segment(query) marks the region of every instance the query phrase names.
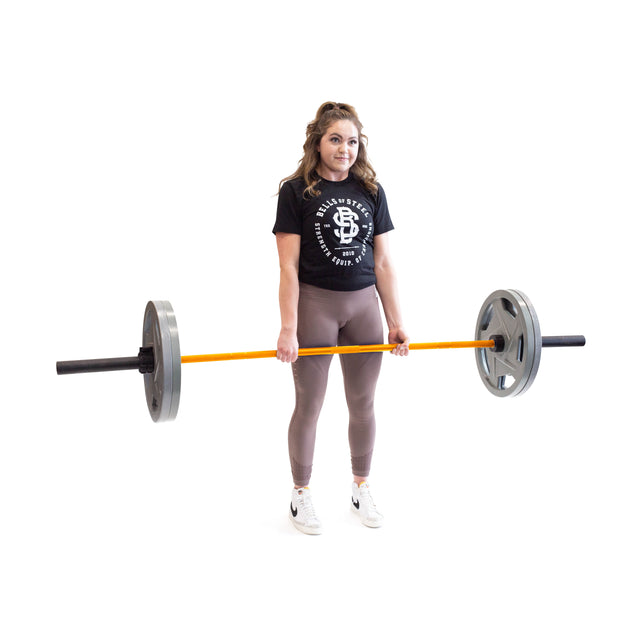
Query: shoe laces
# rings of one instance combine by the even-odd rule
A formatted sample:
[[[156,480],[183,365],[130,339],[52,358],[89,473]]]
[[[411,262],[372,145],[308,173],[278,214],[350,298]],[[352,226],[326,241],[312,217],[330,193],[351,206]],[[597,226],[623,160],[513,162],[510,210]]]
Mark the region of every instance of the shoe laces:
[[[317,518],[309,490],[304,490],[300,493],[299,491],[298,495],[300,507],[304,516],[305,520],[317,519]]]
[[[366,506],[367,510],[377,511],[377,508],[370,493],[370,489],[368,484],[364,484],[359,487],[359,498],[361,505]]]

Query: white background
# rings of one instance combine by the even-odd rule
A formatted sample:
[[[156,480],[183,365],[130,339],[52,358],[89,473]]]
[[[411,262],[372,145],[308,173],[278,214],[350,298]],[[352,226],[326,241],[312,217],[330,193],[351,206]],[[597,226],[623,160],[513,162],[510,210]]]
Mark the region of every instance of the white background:
[[[0,22],[2,266],[2,422],[0,446],[0,634],[4,638],[241,638],[272,633],[282,638],[572,638],[638,638],[640,593],[639,446],[637,407],[637,232],[639,156],[638,21],[631,2],[455,2],[231,3],[229,2],[18,2],[3,7]],[[348,513],[350,470],[340,370],[335,361],[318,437],[312,487],[325,535],[301,536],[286,520],[290,488],[286,432],[294,398],[289,367],[272,360],[184,366],[179,419],[158,426],[148,418],[141,377],[135,372],[56,377],[55,360],[137,354],[146,300],[170,299],[176,312],[183,354],[274,348],[279,327],[277,255],[272,228],[279,180],[296,169],[307,123],[325,99],[355,104],[370,139],[369,154],[388,197],[395,227],[392,240],[407,327],[414,341],[472,339],[477,313],[486,295],[498,288],[519,288],[532,299],[545,334],[585,333],[586,349],[545,351],[534,387],[522,398],[501,401],[483,389],[471,352],[417,352],[402,361],[387,355],[378,389],[378,437],[371,482],[387,524],[380,530],[366,530]]]

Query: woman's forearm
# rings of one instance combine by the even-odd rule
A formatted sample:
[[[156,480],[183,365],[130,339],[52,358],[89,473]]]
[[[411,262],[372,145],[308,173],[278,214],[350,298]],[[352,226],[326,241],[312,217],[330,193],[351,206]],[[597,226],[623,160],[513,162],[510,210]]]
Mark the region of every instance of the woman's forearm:
[[[397,281],[395,271],[392,265],[388,265],[375,267],[376,281],[376,285],[383,307],[387,324],[390,331],[403,327],[403,321],[401,312]]]
[[[294,333],[297,332],[299,284],[297,270],[289,266],[282,266],[280,273],[279,302],[280,306],[281,322],[281,327],[283,331],[290,331]]]
[[[400,305],[396,274],[387,252],[383,258],[376,261],[375,272],[377,281],[376,285],[383,307],[389,331],[388,340],[390,344],[397,344],[392,353],[396,355],[405,356],[409,355],[409,337],[404,328]]]

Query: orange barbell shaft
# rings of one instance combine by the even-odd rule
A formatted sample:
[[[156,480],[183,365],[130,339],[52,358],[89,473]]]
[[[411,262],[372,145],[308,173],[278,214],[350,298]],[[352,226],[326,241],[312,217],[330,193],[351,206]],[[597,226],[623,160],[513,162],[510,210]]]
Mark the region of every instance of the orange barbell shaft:
[[[398,344],[377,344],[375,345],[359,345],[328,347],[308,348],[299,349],[298,356],[304,356],[339,354],[350,354],[392,351]],[[276,357],[277,350],[238,352],[181,356],[181,363],[213,362],[218,361],[252,359]],[[494,340],[484,340],[482,341],[469,341],[414,343],[409,345],[410,350],[468,348],[493,348],[495,344]]]

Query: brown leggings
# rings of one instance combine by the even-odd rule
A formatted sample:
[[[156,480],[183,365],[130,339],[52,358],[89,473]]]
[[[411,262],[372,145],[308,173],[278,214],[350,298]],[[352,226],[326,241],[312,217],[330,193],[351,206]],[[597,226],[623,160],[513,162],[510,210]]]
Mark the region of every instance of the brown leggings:
[[[383,342],[383,328],[375,286],[356,291],[332,291],[301,283],[298,311],[298,339],[300,347],[317,347],[356,344],[378,344]],[[324,400],[332,355],[300,357],[292,366],[296,397],[296,402],[288,433],[290,461],[295,486],[307,486],[311,477],[317,422]],[[382,352],[365,354],[340,355],[347,404],[349,412],[349,437],[353,475],[365,477],[369,474],[375,439],[374,395],[381,364]]]

